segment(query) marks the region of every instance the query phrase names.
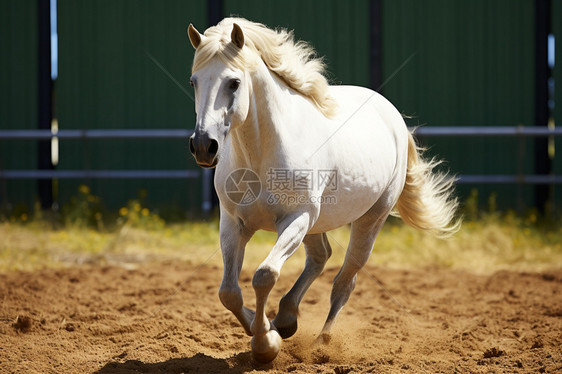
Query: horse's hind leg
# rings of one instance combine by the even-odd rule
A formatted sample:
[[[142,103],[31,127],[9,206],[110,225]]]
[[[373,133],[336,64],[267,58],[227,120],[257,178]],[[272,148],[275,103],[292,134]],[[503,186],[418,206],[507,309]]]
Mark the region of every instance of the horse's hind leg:
[[[358,272],[366,263],[370,255],[376,237],[388,216],[388,212],[373,218],[373,212],[371,211],[351,224],[351,236],[344,263],[334,280],[331,296],[331,307],[325,324],[321,333],[321,338],[325,340],[329,339],[329,334],[339,313],[348,300],[355,286],[356,277]]]
[[[297,318],[299,305],[304,295],[312,283],[321,273],[332,252],[329,242],[325,233],[319,234],[306,235],[303,241],[307,255],[304,269],[296,282],[289,292],[280,300],[278,313],[272,322],[283,339],[290,337],[297,331]]]

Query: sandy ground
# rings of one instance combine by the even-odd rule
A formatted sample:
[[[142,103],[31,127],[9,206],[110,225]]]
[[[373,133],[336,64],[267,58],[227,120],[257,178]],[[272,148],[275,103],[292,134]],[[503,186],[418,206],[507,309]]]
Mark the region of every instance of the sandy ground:
[[[312,287],[302,303],[299,330],[295,336],[285,341],[281,353],[273,363],[264,366],[254,363],[249,352],[249,340],[236,320],[220,303],[217,294],[221,278],[221,267],[208,265],[199,267],[178,262],[139,265],[133,268],[115,267],[80,267],[0,274],[0,372],[15,373],[149,373],[284,372],[301,373],[454,373],[511,373],[562,372],[562,269],[539,273],[497,272],[490,275],[478,275],[463,271],[437,268],[402,271],[370,266],[360,273],[354,294],[341,314],[329,345],[315,345],[314,340],[328,311],[330,286],[337,269],[328,268]],[[280,297],[288,290],[298,274],[297,270],[285,269],[270,299],[269,314],[273,318]],[[252,306],[251,273],[245,272],[241,279],[247,303]]]

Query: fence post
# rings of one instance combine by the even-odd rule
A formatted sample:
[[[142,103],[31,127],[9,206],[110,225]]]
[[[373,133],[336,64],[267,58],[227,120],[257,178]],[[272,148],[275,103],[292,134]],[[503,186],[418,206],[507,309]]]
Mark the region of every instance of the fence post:
[[[207,0],[208,20],[208,27],[213,26],[217,24],[223,17],[222,5],[222,0]]]
[[[215,169],[203,169],[202,178],[202,189],[203,187],[202,196],[202,208],[204,216],[208,217],[218,201],[218,198],[213,184]],[[207,8],[208,12],[207,16],[208,26],[210,27],[215,25],[223,19],[223,0],[207,0]]]
[[[381,0],[371,0],[369,5],[370,41],[370,78],[371,88],[374,90],[378,90],[382,83],[382,60],[381,56],[382,46],[382,38],[381,34],[382,24],[382,7]]]
[[[202,179],[202,203],[201,207],[204,217],[209,217],[210,214],[213,207],[213,195],[214,191],[213,182],[214,169],[202,169],[201,177]]]
[[[549,95],[548,92],[548,79],[552,75],[548,64],[548,36],[551,31],[551,0],[537,0],[535,3],[535,126],[547,127],[550,114],[548,104]],[[552,162],[548,153],[548,138],[542,137],[535,138],[535,174],[542,175],[550,174],[552,170]],[[537,185],[535,188],[535,206],[541,213],[545,213],[546,206],[551,198],[550,190],[550,185]]]
[[[50,0],[38,0],[38,5],[37,9],[38,13],[38,76],[38,129],[50,129],[52,117],[52,92],[53,86],[51,76],[51,28]],[[38,179],[37,186],[37,190],[42,209],[51,209],[53,202],[52,179]],[[53,169],[51,158],[51,139],[47,140],[40,140],[37,142],[38,150],[37,155],[38,169]]]

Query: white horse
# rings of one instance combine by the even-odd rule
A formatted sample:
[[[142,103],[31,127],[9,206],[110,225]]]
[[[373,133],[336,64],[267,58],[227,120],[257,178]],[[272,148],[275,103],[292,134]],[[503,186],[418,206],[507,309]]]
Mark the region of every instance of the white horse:
[[[353,290],[357,274],[369,258],[376,236],[394,207],[406,223],[441,236],[451,235],[458,230],[461,221],[454,218],[457,202],[451,195],[453,179],[433,171],[436,162],[424,160],[397,109],[381,95],[366,88],[347,86],[329,86],[324,76],[324,65],[307,43],[294,41],[292,33],[285,30],[272,30],[262,25],[238,18],[227,18],[201,35],[191,24],[187,30],[191,43],[196,50],[192,68],[191,84],[194,88],[197,119],[194,134],[190,139],[190,149],[199,165],[205,168],[216,168],[214,184],[220,201],[220,238],[224,264],[224,274],[219,293],[220,300],[238,319],[251,339],[253,357],[260,362],[269,362],[277,356],[283,339],[296,333],[299,303],[314,279],[320,275],[332,251],[325,232],[351,223],[351,237],[345,260],[333,284],[330,310],[321,334],[329,334],[336,318]],[[256,297],[256,312],[245,307],[238,283],[246,244],[255,232],[259,229],[278,232],[278,238],[270,253],[256,271],[252,283]],[[272,322],[265,315],[266,301],[278,278],[283,265],[303,242],[307,256],[304,270],[290,291],[280,300],[278,313]]]

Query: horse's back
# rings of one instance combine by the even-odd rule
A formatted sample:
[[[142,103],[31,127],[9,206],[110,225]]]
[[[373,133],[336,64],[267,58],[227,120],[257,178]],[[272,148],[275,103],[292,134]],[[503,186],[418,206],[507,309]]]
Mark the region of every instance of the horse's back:
[[[330,86],[331,93],[338,103],[338,111],[335,120],[341,123],[344,121],[353,122],[353,117],[363,118],[368,118],[374,114],[375,118],[371,117],[371,125],[377,125],[379,126],[386,125],[391,132],[400,134],[400,136],[407,136],[405,132],[406,128],[401,114],[391,102],[379,93],[368,88],[357,86]],[[375,117],[380,117],[381,121],[377,122]]]
[[[332,125],[338,129],[338,144],[353,148],[355,162],[369,162],[374,161],[379,173],[387,168],[387,179],[391,177],[393,170],[398,166],[406,166],[408,141],[408,131],[402,116],[392,103],[380,94],[367,88],[355,86],[331,86],[331,93],[338,102],[338,114],[332,121]]]

